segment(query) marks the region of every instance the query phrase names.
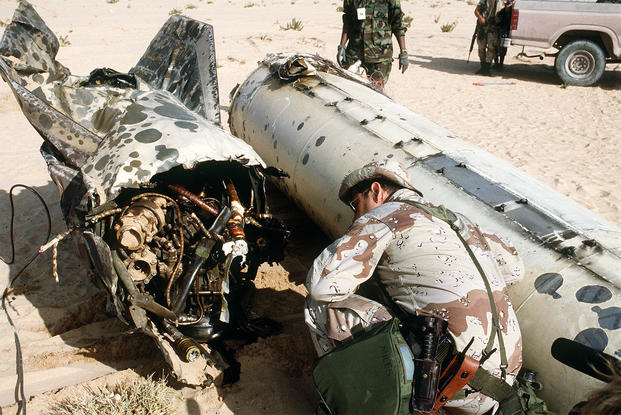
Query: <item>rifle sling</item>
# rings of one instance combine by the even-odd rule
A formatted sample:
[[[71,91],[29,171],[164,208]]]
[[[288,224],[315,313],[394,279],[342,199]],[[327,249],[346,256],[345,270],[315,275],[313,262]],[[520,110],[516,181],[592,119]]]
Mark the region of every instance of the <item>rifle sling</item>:
[[[480,264],[455,223],[457,219],[455,213],[441,205],[434,208],[421,203],[409,200],[398,200],[398,202],[409,204],[420,209],[426,213],[447,223],[459,238],[484,281],[490,304],[493,328],[485,350],[489,354],[494,343],[494,337],[498,335],[501,362],[502,378],[497,378],[484,368],[480,366],[468,384],[474,390],[499,402],[498,415],[524,415],[525,413],[518,394],[516,390],[504,380],[505,371],[507,367],[506,351],[499,322],[498,315],[490,284]],[[466,391],[462,389],[452,396],[451,400],[462,399],[466,397]]]
[[[422,210],[426,213],[447,223],[456,234],[466,250],[482,278],[488,295],[492,316],[492,320],[493,330],[491,331],[489,340],[485,350],[486,355],[491,353],[496,335],[498,336],[499,347],[501,358],[501,368],[503,372],[503,381],[507,363],[506,351],[499,322],[498,314],[489,281],[484,272],[482,267],[469,246],[461,234],[460,230],[455,223],[457,221],[457,217],[453,212],[441,205],[434,208],[418,202],[407,200],[399,200],[416,207]]]

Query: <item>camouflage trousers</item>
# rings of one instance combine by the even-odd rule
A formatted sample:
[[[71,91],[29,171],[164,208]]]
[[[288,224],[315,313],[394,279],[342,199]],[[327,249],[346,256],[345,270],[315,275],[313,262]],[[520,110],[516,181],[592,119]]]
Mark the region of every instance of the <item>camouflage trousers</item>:
[[[369,329],[381,322],[392,319],[392,315],[385,306],[380,303],[358,295],[353,295],[343,300],[329,303],[316,301],[307,296],[305,307],[305,321],[309,328],[313,343],[319,356],[327,354],[340,344],[352,338],[352,329],[359,325],[364,329]],[[483,415],[493,409],[492,414],[497,408],[497,402],[477,392],[473,392],[463,399],[449,401],[445,406],[440,414],[455,415]]]
[[[494,59],[497,55],[499,48],[499,32],[493,27],[481,30],[477,38],[478,53],[480,62],[492,63]]]
[[[349,49],[348,48],[346,55],[345,67],[348,68],[357,61],[361,61],[361,66],[364,68],[368,78],[369,78],[378,86],[383,89],[388,80],[392,66],[392,59],[386,61],[370,63],[365,61],[363,57],[361,58],[362,53],[357,53]]]

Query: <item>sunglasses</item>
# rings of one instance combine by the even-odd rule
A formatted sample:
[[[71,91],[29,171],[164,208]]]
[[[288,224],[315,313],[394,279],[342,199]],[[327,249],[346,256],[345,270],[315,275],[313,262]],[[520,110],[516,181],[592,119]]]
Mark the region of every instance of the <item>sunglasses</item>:
[[[363,197],[368,193],[369,193],[371,189],[367,189],[367,190],[357,194],[357,196],[348,203],[348,204],[352,210],[352,211],[356,212],[358,206],[360,202],[361,197]]]

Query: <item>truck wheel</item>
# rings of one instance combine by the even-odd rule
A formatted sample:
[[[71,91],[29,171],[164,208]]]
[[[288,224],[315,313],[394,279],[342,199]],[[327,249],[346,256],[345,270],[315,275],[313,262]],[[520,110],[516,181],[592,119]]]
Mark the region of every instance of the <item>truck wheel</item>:
[[[555,64],[556,72],[563,82],[571,85],[584,86],[588,86],[592,85],[598,81],[604,73],[606,61],[604,53],[599,45],[589,40],[578,40],[569,43],[562,48],[556,57]]]

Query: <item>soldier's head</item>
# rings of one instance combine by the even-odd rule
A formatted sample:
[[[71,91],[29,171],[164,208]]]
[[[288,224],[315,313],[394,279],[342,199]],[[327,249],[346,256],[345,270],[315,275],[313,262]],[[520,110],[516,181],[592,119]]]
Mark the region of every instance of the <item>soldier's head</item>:
[[[407,171],[401,164],[396,161],[390,159],[379,162],[372,162],[350,173],[343,180],[339,192],[339,198],[345,203],[351,207],[354,212],[354,220],[386,202],[394,192],[402,188],[411,189],[422,195],[409,181],[409,175]]]

